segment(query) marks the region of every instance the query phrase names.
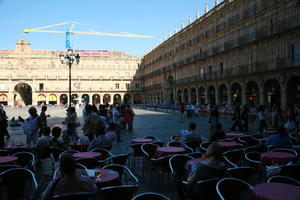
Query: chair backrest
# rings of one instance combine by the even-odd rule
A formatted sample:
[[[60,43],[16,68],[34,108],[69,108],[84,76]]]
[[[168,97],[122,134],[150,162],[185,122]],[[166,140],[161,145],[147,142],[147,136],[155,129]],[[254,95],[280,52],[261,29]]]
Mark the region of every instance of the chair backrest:
[[[263,153],[261,152],[266,152],[267,150],[267,148],[263,145],[257,145],[255,146],[250,146],[243,148],[244,153],[252,152],[254,151],[259,152]]]
[[[260,160],[260,157],[261,153],[259,152],[249,152],[245,154],[245,158],[249,165],[249,166],[256,167],[256,168],[262,166],[262,164]]]
[[[34,166],[35,161],[35,157],[33,153],[29,152],[18,152],[11,155],[17,157],[18,157],[17,163],[21,166],[24,167],[28,167],[30,168]]]
[[[97,195],[96,193],[86,192],[83,192],[79,193],[75,193],[59,195],[56,195],[51,199],[56,200],[95,200]]]
[[[259,140],[256,139],[249,135],[245,136],[240,136],[239,139],[244,145],[248,146],[252,146],[257,145],[259,144]]]
[[[98,163],[96,158],[78,158],[76,159],[77,163],[81,164],[87,168],[90,169],[94,169],[98,167]]]
[[[241,149],[236,149],[234,150],[230,150],[223,153],[223,155],[233,163],[236,165],[239,165],[243,159],[244,157],[243,150]]]
[[[222,156],[222,160],[227,168],[235,168],[238,166],[236,165],[227,158],[226,156]]]
[[[253,175],[257,174],[257,170],[253,167],[238,167],[234,168],[231,168],[227,169],[227,174],[231,177],[235,178],[240,179],[248,183],[251,183],[255,181],[251,179],[253,179],[258,178]]]
[[[59,158],[60,154],[64,152],[64,149],[63,149],[56,147],[50,147],[50,150],[52,155],[55,162],[59,160]]]
[[[160,147],[164,147],[165,146],[165,142],[161,141],[155,141],[151,143],[154,144],[155,144],[159,146]]]
[[[156,149],[160,147],[159,146],[155,144],[149,143],[145,143],[147,144],[143,144],[141,147],[141,149],[146,158],[146,159],[150,159],[154,157],[156,153]]]
[[[141,147],[143,144],[144,143],[137,143],[135,144],[130,144],[129,147],[131,147],[132,151],[132,154],[130,155],[135,156],[139,157],[137,156],[142,156],[144,155],[142,150]]]
[[[161,194],[152,192],[146,192],[141,194],[140,194],[134,197],[132,200],[168,200],[170,199],[165,196]]]
[[[112,163],[115,164],[125,165],[126,162],[128,158],[128,154],[117,154],[119,155],[114,155],[112,158]]]
[[[197,199],[206,200],[214,199],[218,199],[218,195],[216,189],[217,182],[221,179],[218,178],[214,178],[210,179],[197,181],[197,195],[196,193]]]
[[[167,146],[172,147],[182,147],[183,145],[184,144],[178,141],[172,141],[168,143]]]
[[[114,155],[108,150],[104,148],[95,148],[90,151],[92,152],[98,152],[102,154],[102,158],[105,159],[109,158],[110,157]]]
[[[247,199],[251,199],[251,192],[253,189],[253,187],[244,181],[239,179],[233,178],[223,178],[217,183],[216,188],[218,194],[220,199],[225,200],[234,200]]]
[[[25,168],[13,168],[2,172],[0,175],[0,185],[6,189],[8,199],[12,199],[26,197],[34,195],[38,185],[34,175],[33,172]]]
[[[138,190],[138,186],[136,185],[123,185],[119,186],[114,186],[106,187],[101,189],[101,193],[103,196],[105,200],[116,200],[120,199],[125,200],[131,200],[135,194],[136,194]]]
[[[153,141],[159,141],[159,139],[155,136],[148,135],[150,136],[145,136],[144,139],[153,139]]]
[[[292,149],[284,148],[274,148],[276,149],[272,149],[271,152],[284,152],[294,154],[297,158],[298,155],[296,151]]]
[[[195,149],[199,147],[200,143],[199,141],[191,141],[189,142],[184,143],[186,146],[192,149],[193,149],[193,151],[197,150]]]
[[[9,156],[11,153],[11,151],[7,150],[0,150],[0,156]]]
[[[129,168],[123,165],[115,164],[110,164],[105,166],[101,169],[108,169],[116,171],[119,173],[119,176],[122,182],[122,177],[124,173],[124,172],[130,175],[130,179],[131,177],[132,179],[136,185],[137,185],[139,181],[138,179],[132,172]],[[127,180],[126,181],[127,183]]]
[[[11,149],[11,153],[13,154],[19,152],[33,152],[33,149],[29,148],[21,147],[15,147]]]
[[[60,158],[62,154],[66,153],[75,154],[73,153],[77,153],[81,152],[76,150],[70,149],[68,150],[66,150],[62,152],[59,156],[59,158]]]
[[[297,180],[300,181],[300,164],[293,164],[291,165],[286,165],[281,167],[280,175],[282,176],[286,176]]]
[[[271,177],[268,179],[268,183],[274,182],[281,183],[296,185],[296,186],[300,186],[300,182],[292,178],[284,176],[274,176],[272,177]]]
[[[9,169],[16,168],[21,168],[21,166],[19,165],[0,165],[0,172],[1,174],[4,170],[5,171]]]
[[[200,152],[205,153],[207,151],[208,147],[211,143],[212,142],[202,142],[199,147],[200,147]]]
[[[58,175],[60,173],[59,170],[60,172],[60,167],[57,167],[55,170],[53,175],[53,179],[55,179]],[[76,168],[82,170],[87,170],[87,168],[83,165],[79,163],[76,163]]]
[[[174,178],[179,180],[179,179],[185,175],[186,170],[185,165],[187,161],[193,159],[193,157],[187,155],[183,155],[177,154],[179,155],[173,155],[169,160],[169,166],[172,174]]]

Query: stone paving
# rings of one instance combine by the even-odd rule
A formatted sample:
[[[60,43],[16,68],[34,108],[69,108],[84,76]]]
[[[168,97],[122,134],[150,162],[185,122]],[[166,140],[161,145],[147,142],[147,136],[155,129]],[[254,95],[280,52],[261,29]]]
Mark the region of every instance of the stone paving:
[[[123,142],[115,142],[113,145],[112,153],[116,154],[129,152],[128,146],[130,143],[131,139],[138,138],[142,138],[148,135],[155,135],[162,141],[167,143],[172,135],[178,135],[179,130],[187,128],[188,124],[191,122],[197,122],[197,129],[203,137],[207,138],[209,131],[208,117],[198,116],[191,119],[181,119],[180,113],[173,112],[169,113],[158,111],[139,109],[133,109],[136,115],[134,121],[134,131],[130,133],[122,133],[121,138]],[[170,188],[167,187],[164,189],[159,185],[151,183],[149,180],[151,176],[149,172],[145,176],[143,180],[141,177],[141,168],[139,167],[133,169],[135,174],[141,179],[139,192],[151,191],[155,192],[159,192],[171,197]],[[60,107],[48,107],[47,113],[51,116],[48,120],[48,126],[58,125],[63,127],[62,123],[66,115],[64,108]],[[21,127],[9,127],[9,131],[15,144],[25,143],[25,135],[24,135]],[[28,117],[28,108],[25,107],[21,108],[4,108],[9,118],[21,116],[25,119]],[[221,120],[225,132],[228,131],[232,124],[232,120],[225,120]],[[77,109],[78,116],[82,125],[82,112],[81,107]],[[253,123],[249,125],[250,130],[255,130],[256,125]],[[79,135],[82,135],[82,127],[78,127],[78,131]],[[38,113],[40,113],[41,108],[38,106]],[[164,190],[168,190],[168,192]]]

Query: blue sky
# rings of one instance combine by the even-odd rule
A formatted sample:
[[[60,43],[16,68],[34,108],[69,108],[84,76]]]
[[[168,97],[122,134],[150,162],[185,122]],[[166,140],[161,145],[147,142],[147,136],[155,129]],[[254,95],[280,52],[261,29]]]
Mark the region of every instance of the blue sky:
[[[31,47],[35,49],[65,49],[65,34],[43,33],[34,33],[24,34],[23,29],[55,24],[67,21],[74,21],[83,24],[74,29],[78,31],[87,31],[88,27],[94,30],[102,32],[115,33],[127,32],[137,34],[154,36],[154,39],[132,38],[82,35],[72,35],[73,48],[84,50],[120,50],[126,53],[141,56],[163,38],[166,33],[168,36],[171,30],[174,34],[175,28],[180,29],[182,19],[187,24],[190,16],[195,19],[197,8],[202,16],[207,2],[210,9],[214,6],[216,0],[105,0],[8,0],[0,0],[0,49],[11,49],[15,48],[15,43],[19,38],[24,37],[31,42]],[[49,30],[66,30],[67,26],[48,29]]]

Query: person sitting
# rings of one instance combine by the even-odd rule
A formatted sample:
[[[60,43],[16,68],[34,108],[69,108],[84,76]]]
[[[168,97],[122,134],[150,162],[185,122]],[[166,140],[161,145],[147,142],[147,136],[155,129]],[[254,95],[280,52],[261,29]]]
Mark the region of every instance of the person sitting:
[[[199,188],[195,187],[196,186],[196,182],[200,180],[205,180],[213,178],[219,178],[224,177],[227,169],[224,162],[222,161],[223,157],[222,156],[222,152],[221,148],[219,144],[215,142],[211,144],[208,148],[206,152],[206,155],[207,159],[203,160],[198,166],[194,165],[192,165],[192,171],[190,175],[187,179],[187,182],[188,190],[190,190],[189,194],[193,197],[201,195],[202,191],[199,191]],[[204,191],[202,192],[206,192],[208,191]],[[202,198],[198,198],[196,199],[200,199]]]
[[[60,127],[56,126],[52,128],[52,137],[53,135],[51,147],[55,147],[63,149],[66,149],[67,147],[62,139],[60,138],[62,130]]]
[[[202,143],[202,139],[200,134],[196,131],[196,125],[193,121],[191,124],[190,122],[188,129],[186,130],[182,130],[180,131],[180,135],[178,139],[179,141],[183,143],[192,142],[198,142],[199,144]]]
[[[116,134],[114,133],[115,127],[115,126],[111,124],[110,127],[111,131],[106,134],[105,133],[105,129],[102,123],[99,125],[98,126],[96,134],[96,138],[93,139],[90,144],[88,148],[88,152],[89,151],[95,148],[102,148],[111,149],[112,147],[112,143],[115,139],[116,138]]]
[[[225,139],[225,133],[222,129],[222,127],[221,123],[218,123],[218,122],[214,124],[213,127],[211,134],[210,134],[208,139],[211,143],[212,142],[219,140]]]
[[[269,136],[265,144],[268,147],[272,146],[289,147],[291,144],[290,139],[285,128],[282,126],[280,126],[277,130],[276,134]]]
[[[52,199],[53,196],[57,195],[70,194],[82,192],[88,192],[95,193],[97,192],[97,188],[95,184],[93,183],[92,179],[86,176],[78,175],[78,173],[76,173],[76,161],[72,155],[73,154],[67,153],[63,153],[60,158],[59,160],[59,164],[61,175],[61,176],[56,178],[51,181],[46,189],[42,194],[41,199],[44,200],[48,200]]]
[[[9,126],[12,127],[17,127],[21,125],[19,124],[18,121],[15,120],[15,117],[12,117],[11,121],[9,122]]]
[[[50,149],[52,138],[50,135],[51,130],[48,126],[44,128],[43,137],[40,137],[34,147],[35,147],[36,153],[38,157],[42,159],[50,157]]]

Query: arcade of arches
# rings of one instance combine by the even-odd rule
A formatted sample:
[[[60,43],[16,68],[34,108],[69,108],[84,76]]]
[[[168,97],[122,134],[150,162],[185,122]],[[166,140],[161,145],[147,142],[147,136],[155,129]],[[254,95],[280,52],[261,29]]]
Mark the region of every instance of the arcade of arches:
[[[247,81],[243,80],[239,81],[215,84],[211,84],[200,86],[191,85],[191,86],[173,88],[174,94],[176,94],[175,99],[175,103],[179,104],[182,103],[189,103],[202,105],[204,104],[217,105],[224,104],[222,105],[231,104],[248,104],[257,106],[261,104],[266,105],[272,105],[277,104],[283,106],[289,103],[296,104],[300,102],[300,76],[293,76],[295,77],[285,78],[280,81],[276,79],[265,79],[261,78],[257,80],[251,80]],[[169,101],[169,98],[164,101],[157,101],[162,94],[159,91],[146,94],[147,103],[165,103]],[[168,86],[168,90],[170,90]]]
[[[36,105],[46,104],[59,105],[63,105],[68,103],[69,96],[68,93],[49,93],[40,91],[38,92],[34,92],[29,84],[25,83],[19,83],[14,86],[14,93],[5,92],[7,93],[0,93],[0,105],[9,105],[9,102],[14,102],[13,106]],[[92,93],[83,93],[73,92],[71,98],[73,104],[81,104],[85,102],[95,104],[104,104],[109,103],[107,104],[118,103],[134,103],[139,104],[137,103],[142,103],[142,94],[138,93],[96,93],[98,94]]]

